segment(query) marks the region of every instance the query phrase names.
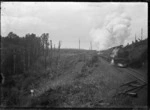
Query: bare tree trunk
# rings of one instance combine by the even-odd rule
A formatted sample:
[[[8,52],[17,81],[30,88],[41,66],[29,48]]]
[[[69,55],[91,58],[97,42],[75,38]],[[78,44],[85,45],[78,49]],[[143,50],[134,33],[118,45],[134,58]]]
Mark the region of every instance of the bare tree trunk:
[[[25,49],[23,49],[23,72],[25,72],[25,66],[26,68],[25,61]]]
[[[46,49],[45,51],[45,71],[47,66],[46,63]]]
[[[56,65],[58,67],[60,57],[60,53],[61,41],[59,41],[58,48],[58,55]]]
[[[51,50],[52,52],[52,47],[53,43],[52,45],[52,40],[50,40]]]
[[[53,47],[52,40],[50,40],[51,51],[50,58],[50,64],[52,67],[52,63],[53,53]]]
[[[3,106],[4,102],[4,90],[3,92],[4,88],[3,90],[3,85],[5,81],[5,77],[4,77],[3,73],[0,73],[2,82],[1,82],[0,86],[0,90],[1,94],[0,93],[1,101],[0,99],[1,103],[1,106]]]
[[[28,70],[30,67],[30,53],[28,49]]]
[[[16,54],[14,49],[13,56],[13,73],[15,74],[16,63],[15,65],[16,61],[15,63],[16,57],[15,53]]]

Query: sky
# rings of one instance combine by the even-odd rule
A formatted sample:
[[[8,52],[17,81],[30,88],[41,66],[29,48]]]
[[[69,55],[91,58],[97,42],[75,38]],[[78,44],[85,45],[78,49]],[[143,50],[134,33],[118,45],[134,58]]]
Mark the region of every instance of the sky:
[[[126,45],[127,43],[131,43],[135,38],[135,33],[137,38],[141,38],[141,28],[143,28],[143,39],[148,37],[147,33],[148,29],[148,4],[145,2],[129,2],[131,3],[123,2],[124,3],[118,2],[96,2],[92,3],[88,2],[1,2],[1,32],[2,36],[7,36],[9,32],[13,32],[21,37],[25,36],[28,33],[33,33],[40,37],[44,33],[49,33],[50,38],[57,47],[57,45],[60,39],[62,42],[62,48],[79,48],[79,38],[80,40],[80,48],[89,49],[90,45],[90,42],[92,42],[92,48],[98,50],[109,48],[109,47],[122,44],[122,45]]]

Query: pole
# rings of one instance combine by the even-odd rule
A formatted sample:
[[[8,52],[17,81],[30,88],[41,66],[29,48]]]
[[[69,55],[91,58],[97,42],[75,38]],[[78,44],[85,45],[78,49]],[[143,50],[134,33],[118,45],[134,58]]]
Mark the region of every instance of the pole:
[[[79,51],[80,49],[80,38],[79,40]]]
[[[53,51],[53,47],[52,40],[50,40],[50,45],[51,49],[50,56],[50,68],[52,65],[52,61]]]
[[[135,44],[137,42],[136,35],[135,33]]]
[[[143,37],[143,28],[141,28],[141,41]]]
[[[90,42],[91,48],[92,51],[92,41]]]

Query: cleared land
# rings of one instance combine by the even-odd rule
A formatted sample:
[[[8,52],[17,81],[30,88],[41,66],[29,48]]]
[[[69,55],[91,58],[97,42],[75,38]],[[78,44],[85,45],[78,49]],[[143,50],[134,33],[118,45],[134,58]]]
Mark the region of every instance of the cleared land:
[[[117,95],[119,92],[128,89],[128,87],[125,88],[119,87],[126,82],[128,82],[136,80],[140,83],[144,83],[136,77],[138,77],[147,82],[147,73],[144,73],[140,71],[126,68],[119,68],[113,65],[112,65],[101,57],[96,55],[96,53],[92,52],[91,53],[91,54],[85,52],[81,54],[80,52],[78,53],[65,53],[61,55],[62,62],[64,62],[70,66],[62,71],[61,71],[60,75],[52,80],[51,79],[50,77],[46,77],[42,79],[36,89],[34,96],[32,98],[29,93],[27,98],[26,96],[23,97],[27,99],[22,102],[22,104],[27,107],[33,106],[32,107],[40,107],[44,106],[51,107],[146,107],[147,103],[147,86],[145,86],[137,91],[138,97],[132,97],[128,95]],[[63,64],[59,67],[62,68],[65,64]],[[28,103],[25,101],[30,100]],[[60,63],[61,65],[61,61],[60,59]]]

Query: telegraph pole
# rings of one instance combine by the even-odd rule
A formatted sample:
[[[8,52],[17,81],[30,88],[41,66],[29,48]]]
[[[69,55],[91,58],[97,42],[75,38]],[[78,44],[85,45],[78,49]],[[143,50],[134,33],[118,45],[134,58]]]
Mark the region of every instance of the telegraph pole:
[[[54,51],[55,49],[55,43],[54,45]]]
[[[90,48],[92,51],[92,40],[90,43]]]
[[[80,38],[79,40],[79,51],[80,49]]]
[[[135,43],[136,41],[136,33],[135,35]]]
[[[143,37],[143,28],[141,28],[141,41]]]

